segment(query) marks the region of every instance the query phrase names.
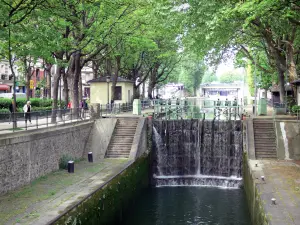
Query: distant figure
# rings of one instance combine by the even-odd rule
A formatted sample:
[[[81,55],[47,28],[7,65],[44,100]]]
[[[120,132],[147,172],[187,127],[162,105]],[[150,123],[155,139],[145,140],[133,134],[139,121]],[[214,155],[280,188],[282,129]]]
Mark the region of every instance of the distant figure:
[[[237,106],[237,99],[235,98],[234,97],[233,106]]]
[[[31,124],[31,102],[29,101],[26,102],[28,103],[24,105],[23,110],[25,114],[25,122],[26,124],[28,119]]]
[[[221,102],[219,98],[217,101],[217,106],[220,106],[221,104]]]
[[[227,98],[226,98],[225,102],[225,106],[229,106],[229,102]]]
[[[70,109],[71,109],[72,105],[71,101],[69,101],[67,105],[67,108]]]
[[[9,124],[12,120],[12,115],[14,111],[14,106],[13,108],[14,100],[12,100],[9,106],[10,115],[9,118]]]

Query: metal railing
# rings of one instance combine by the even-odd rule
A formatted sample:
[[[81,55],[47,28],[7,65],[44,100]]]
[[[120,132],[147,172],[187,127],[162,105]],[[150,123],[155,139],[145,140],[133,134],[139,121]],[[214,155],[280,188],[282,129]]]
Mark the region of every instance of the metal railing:
[[[211,119],[234,120],[241,119],[243,112],[243,106],[239,105],[237,101],[231,101],[227,100],[223,101],[218,100],[214,101],[215,100],[199,99],[189,99],[191,100],[183,99],[170,99],[166,100],[154,100],[154,118],[171,119],[185,119],[183,118],[192,119],[192,118],[199,119]]]
[[[44,111],[33,111],[29,113],[20,112],[14,113],[0,113],[0,133],[4,131],[12,131],[12,132],[24,130],[44,128],[46,127],[55,126],[62,124],[82,121],[90,119],[90,115],[89,110],[82,108],[73,108],[71,109],[63,109]]]

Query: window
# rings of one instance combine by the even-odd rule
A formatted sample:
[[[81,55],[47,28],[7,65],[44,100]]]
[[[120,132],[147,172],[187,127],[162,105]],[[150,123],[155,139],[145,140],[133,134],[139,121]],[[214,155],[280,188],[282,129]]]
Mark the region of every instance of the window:
[[[115,100],[122,100],[122,87],[120,86],[116,86],[115,89],[114,93],[115,95]]]
[[[1,76],[1,80],[5,80],[6,79],[6,75],[2,74]]]

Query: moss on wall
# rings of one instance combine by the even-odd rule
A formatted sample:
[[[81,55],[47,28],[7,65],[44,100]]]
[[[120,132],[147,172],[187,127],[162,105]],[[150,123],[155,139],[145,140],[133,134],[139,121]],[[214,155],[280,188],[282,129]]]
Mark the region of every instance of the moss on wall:
[[[248,165],[248,160],[247,153],[244,153],[243,158],[243,177],[244,187],[251,217],[252,224],[255,225],[268,225],[269,223],[267,215],[265,213],[263,203],[260,197],[260,195],[259,186],[256,184],[254,178],[253,180],[252,174]]]
[[[101,225],[118,224],[122,219],[123,213],[126,209],[139,193],[141,189],[148,186],[149,159],[148,155],[144,155],[138,159],[125,170],[114,178],[104,187],[96,192],[87,199],[81,203],[75,208],[67,213],[53,224],[61,225],[65,225],[69,224],[76,225],[76,224]]]

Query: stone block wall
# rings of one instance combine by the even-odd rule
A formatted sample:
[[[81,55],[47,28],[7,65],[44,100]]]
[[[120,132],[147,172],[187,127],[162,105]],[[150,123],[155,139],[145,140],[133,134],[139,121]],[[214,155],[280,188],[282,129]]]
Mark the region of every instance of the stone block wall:
[[[84,155],[88,140],[93,126],[93,122],[83,123],[84,124],[71,125],[53,129],[41,129],[33,131],[21,132],[14,134],[10,134],[0,137],[0,195],[24,185],[28,184],[35,179],[58,169],[59,169],[59,159],[64,155],[69,155],[75,158],[82,158]]]
[[[275,123],[277,146],[277,158],[283,160],[300,160],[300,125],[299,121],[276,121]]]

